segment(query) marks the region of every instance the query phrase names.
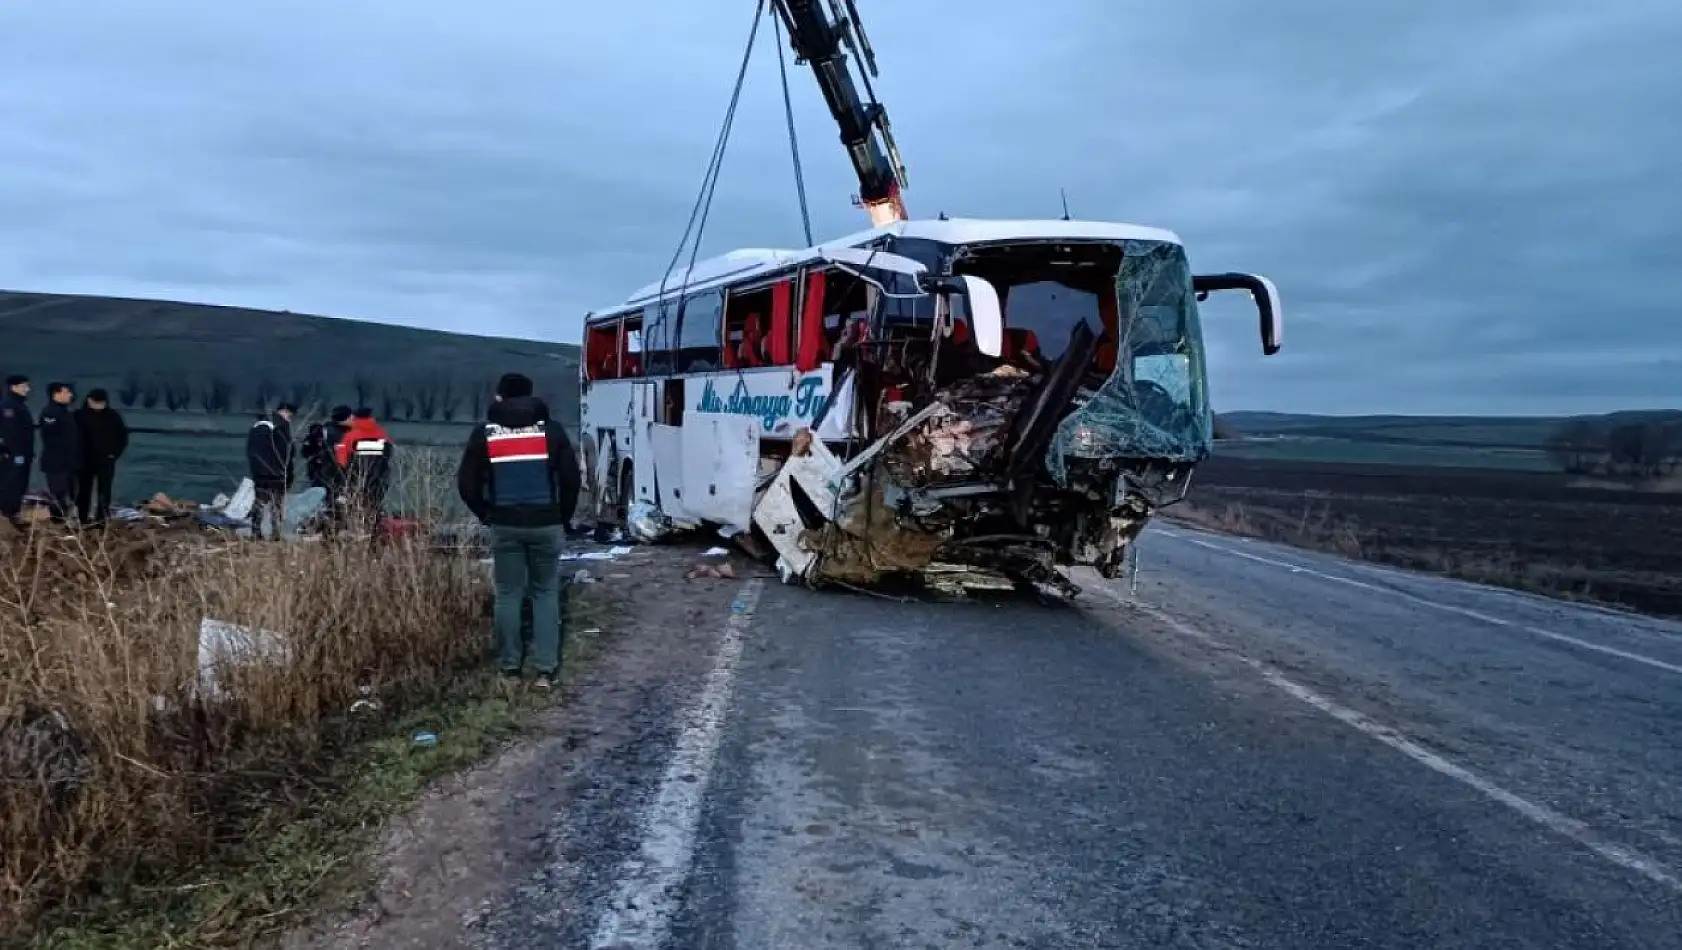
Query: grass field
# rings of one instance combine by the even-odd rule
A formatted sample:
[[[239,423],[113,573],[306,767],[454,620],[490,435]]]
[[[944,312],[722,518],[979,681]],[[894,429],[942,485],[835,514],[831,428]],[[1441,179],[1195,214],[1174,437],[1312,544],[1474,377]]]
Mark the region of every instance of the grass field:
[[[115,495],[120,504],[136,503],[159,492],[178,498],[208,501],[220,492],[231,492],[248,473],[245,458],[245,432],[251,419],[201,420],[199,431],[138,431],[132,436],[131,447],[118,466]],[[454,459],[467,439],[468,425],[416,425],[397,423],[388,427],[399,452],[421,451]],[[141,426],[148,422],[144,414],[137,414],[130,426]],[[300,462],[298,477],[302,488],[303,470]],[[204,431],[219,428],[223,431]]]
[[[1432,467],[1265,460],[1218,456],[1197,470],[1187,501],[1169,514],[1219,529],[1477,581],[1671,614],[1682,612],[1682,492],[1579,479],[1565,474]]]
[[[1557,464],[1541,449],[1477,447],[1451,445],[1386,443],[1307,436],[1279,436],[1270,438],[1219,443],[1215,449],[1218,455],[1242,459],[1286,461],[1309,463],[1315,462],[1481,469],[1530,472],[1557,472]]]
[[[1554,417],[1331,416],[1242,411],[1221,414],[1222,428],[1241,437],[1218,444],[1216,453],[1234,458],[1315,463],[1340,463],[1499,470],[1521,472],[1559,472],[1560,464],[1546,448],[1570,423],[1586,423],[1604,431],[1620,426],[1657,423],[1682,433],[1682,410],[1638,410],[1596,416]]]

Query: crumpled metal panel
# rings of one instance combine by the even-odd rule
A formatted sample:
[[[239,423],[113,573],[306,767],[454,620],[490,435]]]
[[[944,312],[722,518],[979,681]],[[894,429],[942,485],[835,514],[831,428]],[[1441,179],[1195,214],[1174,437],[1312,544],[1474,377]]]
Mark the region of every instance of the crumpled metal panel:
[[[1047,471],[1059,485],[1068,485],[1068,458],[1130,457],[1195,462],[1209,456],[1214,423],[1207,399],[1203,344],[1189,268],[1182,247],[1163,242],[1127,241],[1117,285],[1122,336],[1115,372],[1085,403],[1061,421],[1046,454]]]
[[[1003,466],[1006,440],[1015,417],[1033,386],[1034,377],[1015,366],[1003,365],[988,373],[960,380],[934,394],[937,410],[883,454],[882,466],[901,487],[917,488],[954,480],[997,477]]]

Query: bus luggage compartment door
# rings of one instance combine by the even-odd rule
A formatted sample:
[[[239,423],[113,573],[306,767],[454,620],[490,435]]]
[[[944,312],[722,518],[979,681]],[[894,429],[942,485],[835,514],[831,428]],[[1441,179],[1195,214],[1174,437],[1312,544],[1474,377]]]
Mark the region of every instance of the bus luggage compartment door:
[[[751,521],[759,462],[759,421],[750,416],[736,414],[689,412],[684,417],[681,435],[683,506],[689,516],[745,530]]]
[[[660,416],[660,388],[658,382],[638,382],[635,387],[633,402],[632,446],[631,459],[633,466],[633,495],[631,500],[659,506],[655,486],[655,456],[652,431]]]

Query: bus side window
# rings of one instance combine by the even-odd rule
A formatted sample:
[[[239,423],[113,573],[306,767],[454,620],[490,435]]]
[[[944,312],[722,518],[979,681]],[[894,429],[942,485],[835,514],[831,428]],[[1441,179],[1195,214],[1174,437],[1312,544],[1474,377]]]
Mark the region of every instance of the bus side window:
[[[868,325],[877,296],[875,288],[867,281],[844,271],[832,270],[827,273],[823,294],[822,319],[825,359],[833,359],[842,340],[851,332],[852,343],[862,342],[868,334]]]
[[[620,375],[621,323],[617,318],[610,321],[589,326],[586,341],[584,357],[586,379],[593,380],[613,379]]]
[[[721,368],[720,323],[723,304],[722,292],[714,290],[702,292],[684,299],[677,343],[677,373],[689,373],[717,371]]]
[[[622,355],[621,370],[621,377],[639,377],[643,375],[643,316],[640,312],[625,317],[621,331],[620,351]]]
[[[651,376],[665,376],[675,372],[673,348],[677,340],[678,304],[677,299],[663,299],[652,305],[646,319],[642,340],[642,360],[645,373]]]
[[[778,364],[774,343],[774,287],[767,286],[748,290],[731,292],[726,299],[724,314],[724,365],[728,368],[752,368]],[[779,348],[786,351],[786,346]]]

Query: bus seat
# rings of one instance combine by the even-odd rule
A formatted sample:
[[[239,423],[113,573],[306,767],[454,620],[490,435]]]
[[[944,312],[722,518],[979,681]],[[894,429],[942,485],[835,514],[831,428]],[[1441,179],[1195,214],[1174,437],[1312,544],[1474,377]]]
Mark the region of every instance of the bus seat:
[[[1101,372],[1107,375],[1115,370],[1117,362],[1117,346],[1112,335],[1107,330],[1105,334],[1100,340],[1095,350],[1094,361],[1096,368]]]

